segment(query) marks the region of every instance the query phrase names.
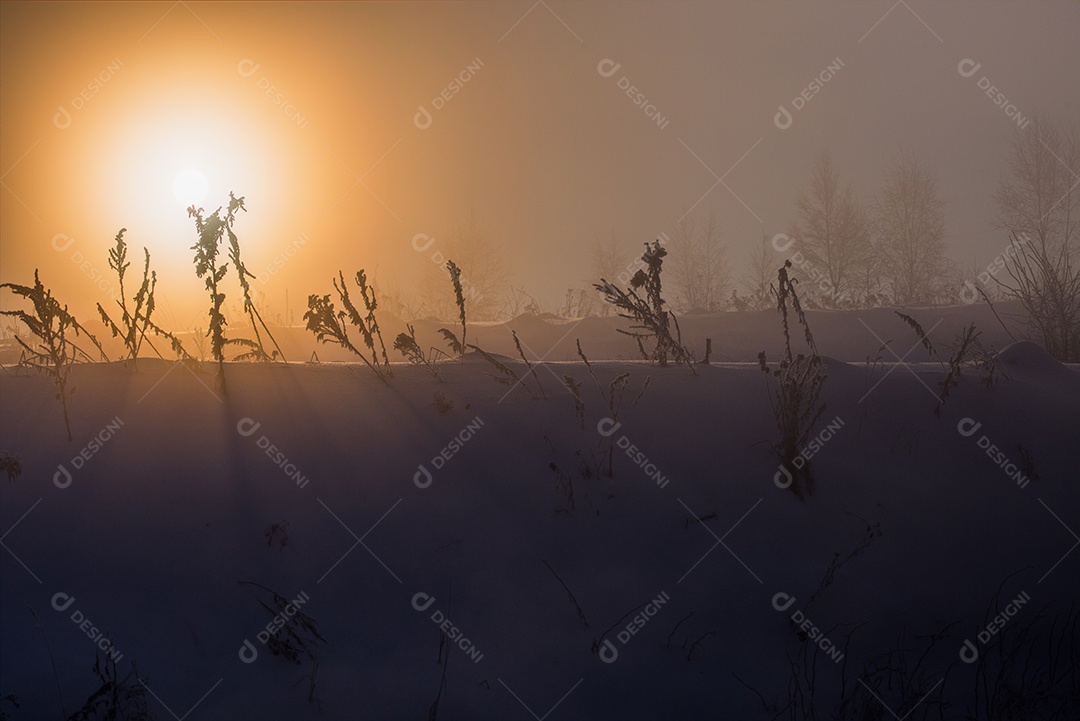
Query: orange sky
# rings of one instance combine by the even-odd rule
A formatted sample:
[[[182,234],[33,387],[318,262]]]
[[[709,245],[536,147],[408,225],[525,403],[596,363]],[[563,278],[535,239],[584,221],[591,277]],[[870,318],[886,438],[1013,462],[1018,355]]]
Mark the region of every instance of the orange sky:
[[[30,282],[34,268],[82,314],[108,295],[89,275],[107,272],[106,253],[117,230],[126,226],[132,247],[149,246],[159,275],[159,304],[185,329],[205,304],[191,266],[192,224],[170,190],[177,172],[199,167],[210,183],[209,209],[226,201],[229,189],[246,196],[249,211],[236,224],[248,265],[260,275],[282,255],[290,256],[274,275],[255,285],[280,312],[287,289],[296,316],[307,293],[328,292],[331,275],[364,267],[386,284],[406,285],[429,260],[410,245],[417,232],[440,238],[472,212],[499,245],[518,285],[553,304],[565,288],[584,282],[589,242],[615,231],[631,252],[685,215],[718,215],[738,266],[761,234],[784,231],[814,156],[824,147],[867,201],[900,147],[935,166],[945,201],[951,255],[968,264],[993,258],[1008,241],[989,226],[1012,121],[956,65],[970,57],[1026,116],[1040,109],[1059,123],[1076,125],[1080,116],[1080,3],[907,3],[886,14],[891,4],[521,2],[393,4],[3,3],[0,13],[0,281]],[[837,57],[844,67],[780,130],[773,117]],[[636,104],[622,83],[637,87],[646,101]]]

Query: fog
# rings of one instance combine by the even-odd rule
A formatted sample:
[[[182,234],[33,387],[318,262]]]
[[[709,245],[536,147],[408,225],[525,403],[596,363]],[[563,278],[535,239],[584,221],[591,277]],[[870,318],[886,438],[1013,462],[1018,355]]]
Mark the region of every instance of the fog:
[[[194,3],[0,3],[0,718],[251,719],[625,719],[930,718],[1080,719],[1080,444],[1080,2],[682,2]]]
[[[373,4],[6,4],[2,5],[0,281],[27,283],[35,269],[77,313],[106,298],[107,250],[120,227],[134,248],[148,247],[159,275],[159,302],[176,327],[187,328],[206,303],[191,269],[192,223],[170,189],[178,171],[195,166],[208,178],[207,210],[227,202],[229,190],[246,198],[247,210],[235,228],[268,306],[298,317],[307,294],[327,292],[335,272],[366,268],[385,292],[406,296],[458,225],[469,220],[492,240],[513,284],[553,309],[568,288],[586,286],[591,244],[614,233],[629,255],[683,218],[718,220],[735,278],[758,242],[787,228],[816,156],[825,150],[861,200],[871,202],[899,150],[910,152],[934,171],[945,207],[947,253],[964,268],[978,267],[999,254],[1009,238],[993,226],[993,194],[1006,169],[1012,131],[1038,112],[1066,127],[1076,126],[1080,80],[1080,7],[1075,3],[574,3],[552,2]]]

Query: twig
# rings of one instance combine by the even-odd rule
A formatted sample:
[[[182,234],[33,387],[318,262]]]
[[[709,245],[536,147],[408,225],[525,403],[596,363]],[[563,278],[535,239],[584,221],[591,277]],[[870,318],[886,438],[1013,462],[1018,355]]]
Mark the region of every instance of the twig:
[[[980,293],[985,301],[992,311],[1004,330],[1014,342],[1017,342],[1015,338],[1004,323],[994,307],[993,304],[987,295],[980,286],[976,286],[976,290]]]
[[[593,652],[595,652],[599,649],[601,641],[606,637],[608,633],[616,628],[623,620],[636,611],[649,603],[649,601],[645,601],[632,608],[622,616],[611,626],[601,634],[599,638],[594,640],[592,647]]]
[[[687,657],[688,661],[692,660],[692,655],[696,647],[701,646],[703,649],[702,641],[706,638],[711,635],[715,635],[716,631],[709,631],[704,634],[692,643],[688,652]]]
[[[521,357],[532,375],[534,380],[537,384],[543,398],[546,399],[546,394],[533,366],[525,355],[522,349],[521,344],[515,331],[511,330],[515,345]]]
[[[674,634],[682,623],[688,619],[693,615],[694,611],[691,611],[676,624],[669,635],[665,644],[665,647],[669,647],[670,642]]]
[[[583,625],[583,628],[588,629],[590,625],[586,618],[580,605],[572,592],[567,585],[546,560],[541,560],[548,569],[556,578],[567,592],[570,599],[574,605],[578,615]]]
[[[764,697],[762,695],[758,690],[751,686],[732,671],[731,674],[736,680],[746,688],[751,691],[757,696],[765,711],[774,711],[776,708],[770,708],[765,701]]]

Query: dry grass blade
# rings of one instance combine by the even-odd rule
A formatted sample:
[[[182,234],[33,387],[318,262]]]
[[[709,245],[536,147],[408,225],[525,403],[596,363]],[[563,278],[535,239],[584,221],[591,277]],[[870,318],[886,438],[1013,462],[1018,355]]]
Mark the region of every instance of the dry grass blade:
[[[568,375],[564,375],[563,380],[564,384],[571,394],[574,399],[575,405],[575,410],[580,422],[581,428],[584,429],[585,417],[584,419],[585,405],[581,393],[581,388],[583,381],[577,381]]]
[[[524,387],[531,397],[536,398],[535,394],[528,385],[523,383],[522,380],[515,371],[487,352],[475,345],[469,344],[467,347],[476,351],[490,364],[499,372],[499,375],[487,374],[493,378],[498,382],[505,385],[520,386]]]
[[[520,356],[525,363],[528,369],[539,389],[542,397],[546,399],[546,394],[540,381],[537,375],[534,367],[525,355],[518,337],[515,331],[511,331],[515,346],[518,351]]]
[[[913,329],[921,343],[931,356],[938,359],[938,355],[928,336],[920,324],[912,317],[899,311],[894,311],[905,323]]]

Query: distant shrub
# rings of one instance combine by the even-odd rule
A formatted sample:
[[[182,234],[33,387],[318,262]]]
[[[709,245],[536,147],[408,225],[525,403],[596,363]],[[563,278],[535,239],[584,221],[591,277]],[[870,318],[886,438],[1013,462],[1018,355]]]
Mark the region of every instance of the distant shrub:
[[[559,309],[557,315],[563,318],[582,318],[594,316],[598,313],[595,295],[591,292],[581,288],[577,289],[567,289],[563,304]]]

